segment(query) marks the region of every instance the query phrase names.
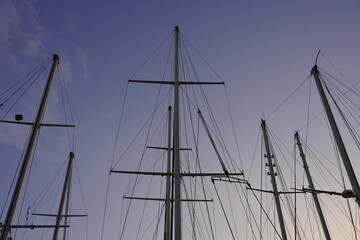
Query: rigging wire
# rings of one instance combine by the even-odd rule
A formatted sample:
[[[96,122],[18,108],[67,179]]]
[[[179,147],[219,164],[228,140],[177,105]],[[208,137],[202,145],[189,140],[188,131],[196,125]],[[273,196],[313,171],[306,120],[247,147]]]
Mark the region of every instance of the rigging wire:
[[[51,145],[41,133],[39,135],[44,143],[51,149],[55,152],[61,154],[65,154],[68,152],[64,152],[57,149]]]
[[[351,84],[352,84],[350,80],[334,65],[323,53],[324,52],[319,51],[320,53],[328,62],[343,78]],[[360,83],[360,80],[359,82],[355,84],[354,86],[358,84],[359,83]]]
[[[235,141],[237,150],[238,157],[240,162],[241,169],[244,169],[241,156],[240,153],[239,144],[237,136],[235,129],[235,127],[232,113],[230,104],[229,97],[228,95],[226,86],[224,85],[225,92],[227,104],[228,109],[230,116],[231,123]],[[242,176],[245,178],[245,175]]]
[[[305,155],[307,155],[308,145],[309,128],[309,120],[310,116],[311,100],[310,102],[312,86],[312,81],[308,81],[310,82],[309,87],[308,99],[307,110],[306,126],[305,143]],[[303,171],[303,187],[304,185],[305,175],[305,171]]]
[[[233,232],[229,221],[226,215],[224,207],[221,200],[218,192],[214,181],[213,180],[213,184],[217,195],[221,206],[223,212],[227,223],[229,229],[231,233],[233,239],[235,240],[235,237]]]
[[[72,123],[75,123],[73,114],[71,106],[67,89],[65,83],[64,74],[61,65],[58,65],[58,73],[60,89],[61,97],[62,101],[63,113],[65,118],[65,122],[67,125],[69,121],[68,119],[67,112],[65,106],[65,100],[67,104],[70,117]],[[75,149],[75,127],[72,133],[72,138],[70,135],[70,130],[68,127],[66,128],[69,145],[69,151],[74,153]]]
[[[42,63],[35,72],[34,70],[33,73],[30,79],[28,80],[19,87],[5,102],[8,100],[17,92],[27,83],[33,78],[35,78],[30,84],[23,92],[21,95],[15,102],[11,107],[7,113],[2,117],[5,118],[6,116],[16,104],[22,97],[39,78],[40,76],[44,71],[50,63],[51,61],[50,62],[46,64]],[[30,176],[31,176],[32,168],[34,160],[34,156],[33,154],[32,158],[27,176],[25,188],[22,200],[21,207],[19,212],[18,223],[18,225],[21,220],[21,216],[22,210],[24,204],[25,198],[26,193],[28,188]],[[36,207],[34,208],[36,209],[45,195],[56,178],[61,169],[61,167],[59,170],[53,178],[43,190],[40,195],[40,196],[37,197],[32,205]],[[59,152],[48,143],[45,139],[41,134],[40,132],[40,136],[49,147],[55,151]],[[27,218],[28,213],[26,213],[26,221],[28,220],[28,216]],[[15,237],[16,237],[17,231],[16,229],[15,233]],[[26,230],[25,231],[23,237],[24,239]],[[14,178],[15,180],[15,178],[17,174],[15,174]],[[18,167],[19,169],[20,164],[20,162]],[[24,151],[22,155],[23,157],[24,153]],[[13,88],[16,84],[14,86],[9,89]],[[30,74],[26,75],[29,76]]]
[[[195,135],[194,132],[193,121],[191,116],[190,105],[190,100],[188,92],[187,87],[185,87],[185,94],[187,98],[190,117],[191,120],[190,121],[192,126],[193,136],[196,136]],[[196,161],[197,163],[196,168],[199,169],[200,173],[202,172],[201,169],[201,167],[198,155],[198,149],[199,151],[197,144],[198,138],[196,141],[195,137],[194,138],[194,140],[196,148]],[[209,221],[208,219],[210,225],[211,233],[213,239],[215,238],[214,235],[213,225],[211,221],[209,212],[208,203],[206,202],[205,204],[207,212],[207,217],[208,215]],[[184,43],[183,43],[182,47],[183,46],[187,54],[187,58],[191,64],[192,65],[191,59],[188,53],[188,51]],[[183,66],[186,65],[189,79],[191,80],[191,77],[188,65],[184,63],[188,63],[185,61],[184,62]],[[206,195],[205,195],[203,178],[201,176],[202,187],[205,198],[206,200]],[[194,95],[196,105],[199,106],[198,103],[193,86],[192,88]],[[199,80],[196,72],[193,67],[193,73],[194,73],[196,77],[198,82],[199,82]],[[198,130],[197,135],[199,138],[199,117],[198,120]],[[183,93],[184,91],[184,90],[182,91]]]
[[[190,105],[191,102],[189,97],[188,96],[188,89],[186,85],[185,87],[185,91],[181,92],[187,96],[187,103],[189,115],[190,123],[192,131],[193,140],[195,145],[195,152],[196,152],[195,156],[195,160],[196,164],[195,163],[196,173],[199,169],[201,173],[199,155],[199,150],[198,146],[199,140],[199,117],[196,119],[198,119],[197,124],[197,132],[195,135],[195,131],[193,119],[191,112]],[[196,214],[195,216],[195,204],[193,204],[192,215],[192,216],[194,220],[193,226],[196,222],[195,221]],[[195,183],[194,190],[194,197],[195,199],[197,189],[196,186],[197,186]],[[211,227],[212,234],[212,238],[214,239],[214,235],[213,228]],[[202,185],[204,191],[204,183],[202,177]],[[211,222],[209,218],[210,226],[212,226]],[[195,96],[196,104],[198,104],[198,103]],[[191,79],[191,77],[189,74],[189,79]],[[207,212],[209,213],[208,208],[207,208]],[[183,102],[185,98],[183,96]],[[192,185],[190,184],[191,189]],[[204,193],[205,197],[207,196]],[[189,69],[187,72],[189,73]],[[186,123],[185,118],[184,121]],[[207,230],[208,236],[209,234]],[[186,64],[186,61],[182,61],[185,62]],[[206,205],[207,206],[207,203],[205,203]],[[202,233],[201,230],[200,233]],[[195,227],[194,225],[193,228]]]
[[[155,103],[154,107],[153,112],[150,118],[149,128],[146,135],[145,143],[140,160],[138,167],[139,170],[141,166],[143,161],[147,143],[148,143],[150,132],[155,113],[160,104],[158,106],[158,102],[160,97],[160,92],[162,88],[162,85],[160,85],[159,88]],[[120,234],[120,239],[122,238],[126,223],[130,209],[132,201],[132,199],[130,199],[130,201],[128,205],[128,208],[125,215],[124,224],[121,235]],[[137,174],[135,178],[135,183],[137,182],[138,176]],[[131,197],[133,197],[134,192],[134,188],[131,194]],[[162,103],[162,100],[161,101]]]
[[[356,131],[354,127],[350,124],[350,122],[337,103],[337,102],[334,97],[331,93],[330,90],[330,85],[329,88],[326,86],[329,94],[342,119],[352,137],[356,144],[359,149],[360,149],[359,135]],[[343,101],[340,100],[343,100],[339,97],[337,98],[342,104],[347,111],[357,124],[360,125],[360,123],[357,119],[360,115],[356,113],[350,104],[351,103],[359,111],[360,111],[360,107],[358,106],[347,96],[341,93],[341,91],[334,85],[333,84],[333,88],[337,90],[342,95],[350,102],[348,105]],[[349,108],[357,115],[356,117],[350,112]],[[324,78],[324,80],[328,80],[326,79]]]
[[[44,66],[39,73],[35,78],[30,84],[23,92],[15,101],[13,104],[8,110],[2,117],[1,120],[5,120],[4,119],[7,115],[15,106],[25,94],[33,85],[39,78],[47,67],[49,65],[45,66]],[[23,84],[18,90],[24,86],[27,82]],[[12,97],[15,93],[10,96]],[[29,78],[28,82],[30,80]]]
[[[145,61],[130,77],[129,79],[132,79],[139,71],[157,52],[169,39],[172,35],[173,32],[171,32],[161,44],[155,49]]]
[[[198,172],[202,173],[201,166],[200,164],[198,150],[199,150],[198,145],[198,139],[195,138],[195,134],[193,122],[190,109],[190,100],[188,96],[187,86],[183,92],[185,92],[186,93],[188,105],[189,112],[190,116],[190,120],[192,128],[192,132],[194,137],[194,141],[196,150],[196,168],[200,171]],[[208,220],[210,225],[211,233],[212,238],[215,239],[214,232],[211,221],[209,211],[208,204],[209,203],[205,202],[207,213],[209,220]],[[204,186],[203,178],[201,176],[201,180],[203,192],[203,193],[206,200],[206,196]],[[198,128],[197,135],[199,139],[199,117],[198,119]],[[195,100],[198,107],[198,105],[197,98],[195,96]],[[190,62],[191,60],[189,56],[189,55],[187,55],[189,60]],[[186,47],[184,45],[185,50],[187,51]],[[191,79],[191,77],[189,74],[189,78]],[[190,72],[189,69],[188,72]]]
[[[112,166],[110,170],[113,170],[122,159],[134,142],[142,131],[151,120],[154,116],[155,113],[158,109],[164,100],[168,95],[172,88],[172,86],[167,93],[161,100],[159,104],[158,103],[156,107],[150,116],[148,117],[143,125],[129,144],[121,155],[118,159],[118,161]]]
[[[210,115],[210,118],[215,128],[215,134],[217,138],[223,149],[224,155],[230,157],[231,160],[230,154],[226,148],[226,145],[223,138],[221,134],[218,126],[213,113],[212,112],[210,105],[207,99],[204,91],[202,86],[200,84],[199,88],[200,90],[206,105],[208,111]],[[196,52],[201,58],[221,81],[224,82],[221,78],[210,65],[202,56],[197,49],[194,48],[189,41],[187,41],[189,44]],[[189,53],[186,47],[185,47],[188,58],[197,81],[197,82],[201,82],[199,80],[198,74],[196,73],[194,65],[190,58]],[[241,166],[242,165],[240,156],[239,158]],[[231,164],[234,165],[234,163],[232,160]],[[231,114],[230,112],[230,116],[232,116]]]
[[[31,172],[33,164],[34,155],[33,154],[29,168],[29,170],[26,180],[25,189],[24,187],[24,192],[20,207],[18,218],[17,224],[19,225],[20,221],[20,219],[23,207],[25,200],[26,193],[28,188],[29,181],[31,174]],[[16,228],[14,236],[15,240],[16,238],[17,232],[18,232]]]
[[[230,205],[231,212],[233,224],[235,231],[236,238],[239,239],[238,232],[236,226],[234,215],[233,213],[234,213],[233,207],[231,199],[229,189],[227,184],[226,187],[228,198]]]
[[[81,193],[83,203],[86,216],[87,214],[88,216],[88,212],[85,199],[83,188],[81,182],[80,176],[78,168],[76,161],[74,161],[75,169],[77,174],[76,174],[78,179],[80,191]],[[86,228],[86,234],[88,234],[88,223],[87,221]],[[88,219],[87,216],[86,218]],[[88,238],[87,236],[86,239]]]
[[[339,94],[342,96],[338,97],[337,98],[338,99],[339,99],[344,95],[346,94]],[[306,141],[307,146],[308,145],[308,141]],[[332,97],[334,101],[335,98],[333,97]],[[339,108],[338,105],[337,108]],[[344,117],[345,119],[347,118],[345,117]],[[345,97],[347,98],[346,95]],[[328,89],[329,89],[329,88],[328,87]]]
[[[349,127],[349,123],[341,110],[338,105],[330,91],[330,90],[327,85],[322,78],[324,84],[327,91],[336,107],[340,114],[343,119],[343,120],[352,136],[353,136],[354,140],[357,140],[354,135],[350,126]],[[350,218],[353,228],[355,236],[355,239],[357,239],[356,227],[355,226],[354,221],[351,210],[349,204],[348,200],[347,203],[347,204],[349,212]],[[341,174],[343,183],[344,191],[346,188],[342,171],[342,168],[340,167]],[[359,147],[359,142],[356,142],[358,147]],[[338,165],[341,166],[340,164]]]
[[[111,171],[115,157],[116,148],[118,141],[120,131],[121,121],[122,123],[123,113],[125,108],[125,104],[127,97],[129,83],[127,81],[124,97],[122,104],[120,113],[120,117],[116,135],[115,142],[113,150],[112,155],[110,166],[110,170],[108,176],[107,182],[105,202],[104,211],[102,222],[101,235],[100,239],[102,240],[103,239],[105,224],[105,217],[106,217],[108,201],[110,184],[110,179]]]
[[[50,57],[36,67],[30,72],[23,77],[18,81],[16,82],[6,90],[2,93],[1,92],[0,97],[4,95],[12,89],[21,82],[27,78],[29,79],[27,80],[19,87],[7,98],[2,102],[1,101],[0,107],[2,106],[14,95],[27,83],[37,74],[35,73],[41,72],[43,68],[47,68],[52,61],[52,57]]]
[[[17,175],[19,171],[23,157],[25,153],[25,148],[27,140],[25,143],[21,156],[19,159],[14,175],[6,197],[5,202],[1,211],[0,215],[0,219],[1,219],[5,210],[5,208],[9,199],[11,192],[11,191],[13,188],[16,178]],[[28,139],[29,139],[30,135],[29,133],[28,135]]]
[[[148,202],[146,201],[143,207],[143,208],[138,229],[137,236],[136,234],[136,238],[137,240],[140,233],[141,228],[144,216],[146,207]],[[149,194],[150,192],[153,179],[154,179],[153,176],[150,178],[148,190],[146,196],[147,197],[149,197]],[[167,115],[168,114],[164,114],[164,116],[160,122],[159,126],[158,126],[154,132],[156,132],[160,126],[164,119]],[[160,141],[161,143],[163,139],[165,139],[164,135],[166,131],[166,127],[165,125],[163,132],[163,133],[161,136],[162,139]],[[157,161],[156,161],[151,168],[151,169],[153,172],[156,166],[157,162]],[[157,151],[157,154],[156,159],[159,159],[159,152],[161,151]],[[160,195],[161,193],[162,179],[161,177],[160,191]],[[162,154],[162,159],[164,159],[165,154],[166,153]],[[151,141],[152,137],[150,137],[149,142]]]
[[[336,101],[344,97],[347,98],[347,93],[350,92],[354,93],[356,96],[360,97],[360,94],[354,92],[351,90],[355,88],[357,90],[356,86],[360,83],[360,81],[355,84],[352,84],[351,87],[348,87],[344,85],[344,84],[337,80],[337,82],[338,82],[347,89],[345,92],[341,93],[341,95],[337,97]],[[323,110],[314,117],[309,121],[308,120],[307,125],[314,121],[316,119],[325,112]],[[331,76],[330,74],[325,72],[323,69],[319,68],[317,69],[322,71],[320,73],[324,73],[329,76],[330,76],[334,79],[336,79],[336,78]],[[303,126],[303,127],[298,130],[300,131],[307,126]],[[323,76],[325,75],[321,74],[321,77],[325,77]],[[355,107],[358,108],[359,110],[359,107]],[[354,105],[356,105],[355,103]]]
[[[292,91],[280,104],[263,120],[268,120],[284,103],[293,95],[306,83],[311,76],[312,75],[308,76],[305,80],[303,80],[301,84]]]
[[[185,100],[187,100],[187,104],[189,115],[190,122],[192,130],[193,136],[195,135],[194,131],[193,120],[192,114],[190,108],[190,102],[188,98],[184,97],[185,94],[188,95],[188,90],[187,86],[185,86],[185,90],[181,91],[183,98],[182,96],[183,107],[184,105],[183,111],[183,115],[184,127],[186,146],[189,146],[189,138],[188,140],[187,135],[188,129],[187,128],[186,113],[185,115],[186,110],[185,105],[186,107]],[[195,203],[193,203],[189,202],[189,208],[191,208],[190,215],[192,220],[192,226],[193,232],[192,236],[196,239],[196,232],[195,211],[196,207]],[[189,180],[190,184],[190,198],[195,198],[197,191],[196,193],[197,188],[196,187],[196,183],[193,190],[193,182]],[[185,79],[186,79],[184,66],[186,62],[182,53],[181,56],[181,60],[182,72]],[[190,167],[189,154],[190,153],[186,152],[186,157],[187,169],[189,173],[190,171]],[[184,189],[186,189],[185,184],[184,185]]]
[[[276,234],[280,239],[282,238],[280,234],[277,230],[276,225],[275,227],[274,221],[272,221],[268,213],[268,212],[270,212],[265,209],[264,208],[262,203],[261,203],[256,195],[252,189],[251,191],[253,194],[257,202],[258,202],[261,209],[264,213],[267,218],[268,221],[272,226],[274,230],[274,234]],[[261,238],[262,240],[262,237]]]

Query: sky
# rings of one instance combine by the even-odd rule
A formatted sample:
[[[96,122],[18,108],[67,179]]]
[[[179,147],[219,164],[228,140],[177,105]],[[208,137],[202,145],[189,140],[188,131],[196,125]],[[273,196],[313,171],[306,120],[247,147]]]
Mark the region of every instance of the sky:
[[[283,100],[309,76],[318,51],[322,52],[317,65],[331,68],[327,58],[353,83],[359,82],[360,70],[360,0],[338,1],[333,0],[299,1],[237,1],[233,0],[219,1],[177,1],[145,0],[67,1],[58,2],[34,0],[15,1],[1,0],[0,5],[0,88],[2,92],[37,66],[55,53],[59,55],[62,72],[67,88],[75,123],[75,155],[88,215],[88,239],[100,239],[108,176],[123,102],[128,80],[173,30],[178,25],[181,32],[201,54],[225,83],[245,171],[249,171],[260,128],[260,120],[265,116],[270,127],[291,149],[294,130],[304,127],[307,117],[308,89],[303,89],[278,109]],[[0,133],[1,157],[0,180],[6,186],[1,188],[1,205],[8,190],[28,134],[28,127],[2,124]],[[68,147],[62,139],[59,144],[56,130],[47,130],[49,144],[56,146],[57,152],[50,156],[49,149],[39,147],[40,158],[32,167],[47,168],[44,173],[39,172],[32,175],[34,185],[40,185],[63,164]],[[145,108],[145,113],[141,109],[147,102],[155,99],[157,88],[129,85],[126,116],[124,123],[138,127],[149,114],[150,107]],[[31,121],[38,100],[34,97],[40,93],[40,87],[31,92],[12,114],[17,114],[16,110],[23,111],[27,121]],[[55,89],[44,121],[53,122],[62,121],[61,112],[54,107],[60,104],[60,93]],[[81,226],[82,230],[72,230],[72,239],[87,239],[83,232],[86,220],[76,219]],[[107,226],[105,239],[118,239],[118,229],[113,231]],[[119,143],[127,144],[124,139],[131,139],[133,132],[126,128]],[[222,94],[222,103],[215,101],[211,102],[219,109],[217,113],[222,114],[222,104],[227,102]],[[156,70],[148,69],[150,73],[140,72],[141,78],[156,76]],[[80,190],[74,190],[75,204],[82,204]],[[224,126],[225,136],[232,135],[231,122]],[[313,103],[312,116],[320,112],[319,103]],[[204,81],[216,81],[213,75],[205,76]],[[109,225],[118,228],[119,223],[111,220]],[[325,135],[314,135],[315,140],[321,140]],[[236,147],[232,146],[230,151],[236,155]],[[165,63],[158,63],[160,71]],[[82,205],[79,209],[82,214],[85,210]],[[355,172],[360,171],[357,164]],[[112,191],[118,187],[116,183]]]

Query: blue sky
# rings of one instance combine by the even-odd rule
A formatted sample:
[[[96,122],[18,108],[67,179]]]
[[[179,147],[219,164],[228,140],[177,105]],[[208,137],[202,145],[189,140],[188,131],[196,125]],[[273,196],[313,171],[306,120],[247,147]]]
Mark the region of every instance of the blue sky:
[[[231,105],[242,158],[251,160],[262,117],[268,115],[309,75],[319,49],[354,83],[359,80],[360,46],[360,2],[356,0],[342,1],[307,1],[237,1],[233,0],[219,1],[159,1],[126,1],[32,1],[28,0],[18,1],[2,0],[0,4],[0,89],[5,89],[30,71],[45,59],[56,53],[60,56],[61,66],[68,89],[76,126],[76,157],[87,205],[89,217],[89,239],[99,239],[108,173],[123,99],[128,79],[154,50],[173,30],[176,25],[225,81]],[[307,95],[305,91],[293,98],[268,119],[268,124],[291,146],[293,130],[302,127],[306,122]],[[0,180],[6,184],[0,195],[5,194],[10,185],[10,172],[14,171],[21,149],[28,133],[21,127],[2,127],[0,138],[2,155],[0,175],[7,175]],[[151,99],[149,88],[131,86],[128,93],[135,94],[130,99],[139,101]],[[39,161],[42,168],[48,165],[54,171],[62,164],[62,160],[50,159],[46,153]],[[48,121],[61,121],[60,113],[53,109],[45,116]],[[55,99],[49,106],[57,106],[59,99],[58,92],[54,91]],[[135,115],[128,118],[142,119],[141,111],[134,111]],[[108,239],[116,239],[117,232],[108,231]],[[139,108],[142,104],[129,102],[129,108]],[[66,153],[66,146],[63,142],[57,146]],[[320,58],[319,64],[328,64],[324,58]],[[27,99],[37,106],[31,94]],[[24,107],[23,111],[30,111],[31,106]],[[32,119],[30,112],[28,120]]]

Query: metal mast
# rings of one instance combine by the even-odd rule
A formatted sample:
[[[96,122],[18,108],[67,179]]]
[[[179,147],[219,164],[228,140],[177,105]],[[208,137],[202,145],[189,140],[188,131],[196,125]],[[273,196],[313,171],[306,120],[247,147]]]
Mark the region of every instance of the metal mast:
[[[168,175],[166,177],[166,195],[165,216],[165,235],[164,239],[167,240],[171,240],[172,232],[171,223],[172,221],[171,212],[171,151],[172,153],[171,144],[171,131],[172,127],[171,122],[172,121],[171,114],[172,109],[169,105],[168,112],[168,139],[167,158],[168,162],[167,163],[167,171]]]
[[[165,201],[165,230],[164,239],[167,240],[173,239],[178,240],[182,240],[182,222],[181,201],[196,201],[200,202],[213,201],[211,200],[181,199],[181,179],[184,177],[211,176],[218,176],[241,175],[244,173],[227,173],[224,168],[225,173],[181,173],[180,151],[185,150],[192,150],[188,148],[180,148],[180,106],[179,95],[180,85],[223,85],[225,82],[202,82],[180,81],[180,65],[179,61],[180,57],[180,34],[179,27],[176,25],[174,32],[175,37],[174,64],[174,81],[140,80],[136,80],[130,79],[129,82],[138,83],[163,84],[174,85],[174,114],[173,126],[171,126],[171,107],[169,107],[169,139],[171,139],[171,132],[170,128],[173,128],[173,135],[172,137],[173,145],[171,149],[171,141],[169,142],[167,147],[148,147],[150,148],[159,149],[168,151],[168,167],[167,172],[152,172],[130,171],[109,170],[113,173],[134,174],[165,176],[167,180],[166,193],[166,198],[162,199],[153,198],[131,197],[123,197],[127,199],[148,200]],[[172,160],[170,151],[173,151]],[[174,182],[170,182],[172,178]]]
[[[179,85],[180,87],[179,80],[179,28],[177,25],[175,28],[175,43],[174,66],[174,110],[174,143],[173,148],[174,148],[173,152],[174,162],[174,183],[175,197],[174,195],[175,213],[174,225],[175,233],[175,240],[182,240],[181,217],[181,187],[180,164],[180,134],[179,111],[180,113],[179,104]]]
[[[274,165],[272,161],[273,156],[271,153],[269,145],[269,141],[266,126],[265,120],[262,119],[261,126],[263,133],[264,142],[266,151],[266,157],[268,161],[268,165],[270,173],[272,186],[273,187],[273,191],[276,207],[280,226],[282,237],[283,240],[287,240],[286,230],[285,228],[283,216],[280,203],[279,193],[277,187],[275,176]]]
[[[300,154],[303,164],[304,169],[306,174],[309,186],[309,187],[311,190],[315,190],[315,188],[313,182],[308,165],[307,164],[306,158],[302,148],[302,144],[301,144],[298,132],[296,131],[295,135],[294,136],[298,146]],[[319,217],[323,230],[325,237],[327,240],[331,240],[331,239],[327,226],[324,215],[323,214],[321,206],[316,192],[313,192],[311,193],[315,204]]]
[[[64,184],[59,207],[58,212],[56,219],[56,226],[54,230],[53,239],[53,240],[57,240],[58,238],[58,234],[62,217],[66,198],[69,194],[71,178],[72,168],[74,153],[70,151],[68,167],[67,170]]]
[[[348,155],[340,133],[328,101],[324,90],[319,77],[319,72],[317,69],[317,64],[312,68],[311,73],[314,77],[323,105],[331,127],[333,134],[345,168],[351,184],[353,192],[356,197],[356,201],[360,208],[360,189],[359,184],[354,171]]]
[[[16,184],[9,207],[1,234],[1,240],[6,240],[10,231],[10,226],[14,216],[17,204],[21,191],[24,180],[27,173],[28,166],[32,158],[37,142],[40,131],[41,125],[45,112],[47,101],[51,86],[54,73],[55,73],[56,68],[59,63],[59,59],[58,55],[54,54],[53,57],[53,61],[46,85],[41,102],[40,106],[38,110],[35,122],[33,125],[30,139],[23,159],[18,178]]]

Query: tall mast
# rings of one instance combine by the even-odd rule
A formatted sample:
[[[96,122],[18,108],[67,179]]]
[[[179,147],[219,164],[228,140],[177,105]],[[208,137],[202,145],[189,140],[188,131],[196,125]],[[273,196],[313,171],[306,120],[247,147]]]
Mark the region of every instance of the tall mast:
[[[352,187],[353,192],[356,198],[356,201],[360,208],[360,189],[359,184],[354,171],[348,155],[340,133],[328,101],[324,90],[319,77],[319,72],[316,65],[312,68],[311,73],[314,77],[323,105],[331,127],[333,135],[335,139],[341,157]]]
[[[271,153],[269,145],[269,141],[266,126],[265,120],[262,119],[261,126],[263,132],[263,136],[265,145],[266,153],[266,157],[268,161],[268,165],[270,173],[271,181],[272,184],[274,197],[277,211],[278,218],[280,226],[282,237],[283,240],[287,240],[286,230],[285,228],[283,216],[280,203],[279,193],[277,187],[275,176],[274,166],[272,160],[273,156]]]
[[[61,199],[59,207],[58,212],[56,219],[56,226],[54,230],[53,239],[53,240],[57,240],[58,238],[58,233],[60,228],[61,218],[62,220],[63,211],[67,196],[69,196],[70,184],[71,180],[72,166],[73,162],[74,154],[73,152],[70,152],[68,166],[62,192]]]
[[[35,122],[33,125],[30,139],[23,159],[19,175],[16,184],[9,207],[1,234],[1,240],[6,240],[9,234],[10,230],[10,226],[12,222],[20,195],[23,183],[24,182],[28,167],[33,155],[37,142],[40,131],[42,121],[44,116],[48,98],[52,82],[53,76],[57,67],[59,63],[59,57],[55,54],[53,57],[53,61],[46,85],[41,102],[40,106],[38,110]]]
[[[165,216],[165,235],[164,240],[171,240],[172,233],[171,229],[171,224],[172,220],[171,215],[171,186],[171,151],[172,153],[171,144],[171,130],[172,126],[171,124],[172,120],[171,115],[172,108],[169,105],[168,112],[168,137],[167,162],[167,171],[168,175],[166,177],[166,195]]]
[[[175,194],[174,198],[175,208],[175,217],[174,222],[175,226],[175,240],[182,240],[181,217],[181,188],[180,165],[180,134],[179,111],[180,113],[179,104],[179,45],[179,28],[177,25],[175,28],[175,43],[174,66],[174,124],[174,143],[173,147],[174,147],[173,153],[174,161],[174,182]]]
[[[301,144],[298,132],[296,131],[295,136],[294,134],[299,150],[300,154],[303,164],[304,169],[306,174],[309,186],[310,189],[315,190],[315,188],[313,182],[308,165],[307,164],[306,158],[302,148],[302,144]],[[326,240],[331,240],[331,239],[327,226],[324,215],[323,214],[318,197],[316,192],[312,192],[312,196],[318,213],[319,217],[323,230]]]
[[[150,147],[156,149],[168,150],[168,160],[171,159],[170,151],[172,150],[172,164],[167,165],[172,168],[167,170],[167,172],[151,172],[127,171],[111,170],[112,173],[135,174],[150,175],[167,176],[167,182],[171,183],[166,188],[166,199],[141,198],[127,197],[127,199],[150,200],[165,200],[165,234],[164,239],[167,240],[169,239],[182,240],[182,222],[181,201],[185,199],[181,199],[181,181],[182,177],[213,176],[224,176],[224,173],[181,173],[180,152],[182,150],[192,150],[188,148],[180,148],[180,121],[179,123],[180,106],[179,95],[180,85],[223,85],[225,82],[202,82],[180,81],[180,65],[179,61],[180,57],[180,34],[179,27],[176,25],[174,32],[175,41],[174,60],[174,81],[140,80],[129,79],[129,82],[137,83],[158,84],[162,84],[173,85],[174,91],[173,125],[171,127],[171,110],[169,107],[169,128],[173,127],[173,135],[172,137],[173,145],[171,149],[171,141],[167,147]],[[226,175],[242,175],[242,173],[226,173]],[[187,201],[210,201],[208,200],[203,200],[187,199]],[[169,140],[171,137],[171,132],[169,129]],[[168,194],[169,187],[171,194]],[[169,182],[171,178],[173,181]],[[166,225],[168,221],[169,225]]]

